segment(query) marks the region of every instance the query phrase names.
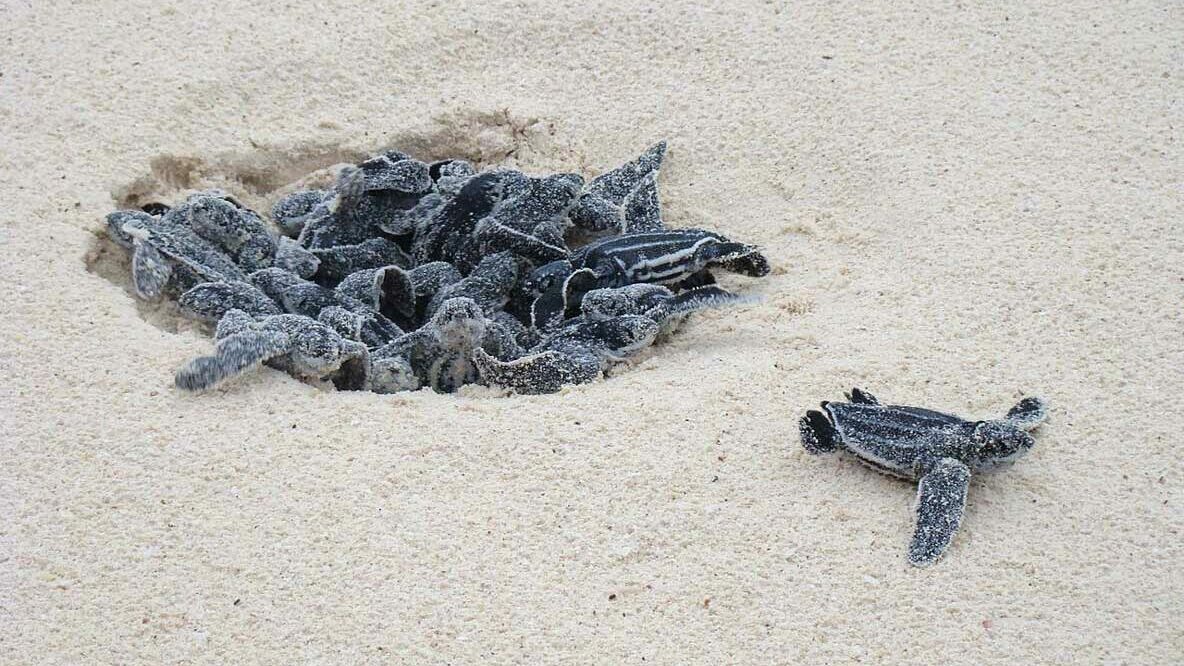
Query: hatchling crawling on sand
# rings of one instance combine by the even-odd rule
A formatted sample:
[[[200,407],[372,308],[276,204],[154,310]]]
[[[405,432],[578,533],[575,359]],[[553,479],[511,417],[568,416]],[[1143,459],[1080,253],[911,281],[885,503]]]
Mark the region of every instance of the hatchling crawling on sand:
[[[1003,419],[970,421],[957,416],[921,408],[882,404],[868,392],[855,388],[847,396],[849,402],[822,402],[822,411],[810,410],[800,421],[801,440],[807,451],[818,454],[844,449],[854,454],[860,461],[881,472],[919,482],[915,511],[916,525],[908,553],[909,561],[916,566],[929,566],[945,552],[961,522],[971,473],[988,470],[1014,461],[1033,447],[1034,441],[1029,432],[1041,424],[1047,416],[1047,405],[1041,398],[1027,397],[1016,404]]]

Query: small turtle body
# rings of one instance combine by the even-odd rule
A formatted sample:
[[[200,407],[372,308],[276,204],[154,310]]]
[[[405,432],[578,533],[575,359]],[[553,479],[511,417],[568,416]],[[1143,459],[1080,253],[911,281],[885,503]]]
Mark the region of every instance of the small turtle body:
[[[1046,402],[1036,397],[1025,398],[1008,412],[1005,418],[996,420],[969,421],[953,415],[922,408],[881,404],[871,393],[855,388],[847,395],[848,402],[822,402],[822,411],[811,410],[799,421],[803,447],[816,455],[844,448],[872,468],[890,475],[919,482],[916,510],[916,525],[909,551],[909,559],[915,566],[928,566],[944,553],[960,524],[971,474],[1014,461],[1033,447],[1034,441],[1029,432],[1043,422],[1047,413]]]
[[[520,355],[521,351],[510,332],[497,322],[487,319],[480,305],[470,298],[456,297],[444,301],[435,311],[430,321],[415,331],[404,335],[373,351],[369,389],[381,393],[418,389],[426,385],[441,393],[450,393],[477,379],[478,374],[472,357],[475,351],[488,352],[492,358],[508,359]]]
[[[747,276],[758,277],[766,275],[770,269],[767,261],[755,246],[732,241],[719,234],[699,229],[673,229],[667,230],[639,232],[610,237],[588,244],[572,254],[571,262],[573,270],[587,269],[592,271],[601,286],[619,286],[636,283],[675,284],[710,266],[718,266]]]
[[[668,287],[642,283],[624,287],[593,290],[584,295],[581,306],[582,316],[588,320],[602,319],[622,315],[642,315],[660,324],[662,335],[672,332],[687,315],[702,310],[754,302],[755,298],[734,294],[716,286],[701,286],[675,295]]]
[[[664,285],[678,285],[701,274],[705,269],[717,266],[740,274],[756,277],[767,275],[770,269],[768,262],[755,246],[729,240],[720,234],[696,229],[678,229],[634,233],[606,238],[590,243],[571,254],[570,258],[558,260],[539,267],[528,282],[539,295],[534,304],[532,315],[535,325],[541,328],[551,328],[573,309],[578,309],[584,294],[593,289],[619,287],[640,283]]]
[[[342,337],[331,327],[305,316],[286,314],[267,316],[257,320],[241,310],[230,310],[222,318],[217,327],[215,355],[196,357],[176,372],[175,382],[178,388],[188,391],[207,390],[265,363],[300,378],[331,379],[340,390],[357,390],[363,388],[369,371],[369,359],[365,345]]]
[[[177,300],[183,311],[199,319],[214,323],[218,322],[225,313],[231,310],[241,310],[253,316],[266,316],[282,314],[281,308],[270,298],[251,283],[239,281],[228,281],[224,282],[207,282],[199,284],[185,292]]]

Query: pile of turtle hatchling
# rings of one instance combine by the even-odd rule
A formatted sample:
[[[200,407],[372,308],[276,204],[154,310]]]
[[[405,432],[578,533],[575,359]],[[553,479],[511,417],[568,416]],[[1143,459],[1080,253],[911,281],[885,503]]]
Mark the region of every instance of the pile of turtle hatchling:
[[[597,378],[607,366],[645,348],[693,311],[747,301],[715,285],[712,268],[757,277],[768,274],[769,264],[756,248],[701,229],[667,229],[662,221],[656,183],[666,144],[660,142],[636,159],[585,183],[580,175],[568,173],[537,177],[507,168],[479,169],[459,158],[429,164],[392,150],[340,170],[331,189],[294,191],[274,204],[270,221],[218,190],[195,193],[174,207],[153,203],[139,210],[118,210],[107,217],[109,236],[132,252],[132,277],[136,294],[147,300],[175,298],[186,315],[217,325],[215,354],[193,359],[175,374],[178,388],[205,390],[265,363],[305,380],[330,380],[338,389],[392,392],[430,387],[444,393],[473,382],[540,394]],[[568,245],[572,234],[592,239],[578,248]]]

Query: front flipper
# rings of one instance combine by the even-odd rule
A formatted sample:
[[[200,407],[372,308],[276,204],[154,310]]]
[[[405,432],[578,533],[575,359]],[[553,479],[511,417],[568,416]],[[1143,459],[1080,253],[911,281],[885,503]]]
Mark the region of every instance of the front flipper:
[[[646,312],[646,316],[660,322],[673,317],[685,315],[704,309],[716,308],[739,304],[756,302],[757,298],[732,293],[715,286],[703,286],[679,294]]]
[[[532,325],[539,331],[549,331],[558,327],[567,317],[570,311],[578,310],[585,293],[595,288],[597,280],[595,271],[585,268],[574,271],[560,283],[550,285],[533,303],[531,314]]]
[[[970,476],[969,468],[960,461],[950,458],[941,458],[920,480],[915,510],[916,516],[915,530],[909,549],[909,560],[914,566],[923,567],[932,564],[945,552],[960,524],[964,510]]]
[[[557,327],[564,320],[565,305],[561,285],[545,291],[534,300],[531,307],[531,326],[540,331],[548,331]]]
[[[623,221],[621,233],[631,233],[655,231],[662,231],[665,227],[661,215],[656,183],[657,171],[652,171],[644,176],[638,186],[625,197],[622,203],[623,213]]]
[[[1030,431],[1034,429],[1046,420],[1048,413],[1048,403],[1039,397],[1028,397],[1023,399],[1012,408],[1006,415],[1006,419],[1016,426],[1026,431]]]
[[[599,376],[601,369],[599,361],[592,355],[582,355],[574,356],[554,351],[546,351],[507,362],[499,361],[479,347],[474,353],[473,360],[485,383],[506,387],[523,394],[554,393],[565,385],[584,383],[592,380]]]
[[[416,323],[417,301],[415,287],[410,275],[402,268],[395,266],[389,266],[377,270],[374,288],[377,294],[377,310],[388,319],[403,327],[414,328]]]
[[[156,300],[160,298],[172,274],[171,264],[163,255],[146,241],[136,238],[134,242],[134,251],[132,259],[132,267],[133,285],[138,295],[145,300]]]
[[[287,353],[292,348],[288,334],[270,331],[248,331],[228,336],[216,344],[215,356],[196,357],[176,372],[175,381],[177,388],[189,391],[199,391],[209,389],[268,360]]]

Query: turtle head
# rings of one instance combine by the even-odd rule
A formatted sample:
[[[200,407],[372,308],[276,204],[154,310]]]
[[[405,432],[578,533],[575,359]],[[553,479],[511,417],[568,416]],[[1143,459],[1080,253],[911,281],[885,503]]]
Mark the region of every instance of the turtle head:
[[[972,447],[972,455],[979,468],[987,468],[1013,462],[1034,446],[1034,440],[1025,430],[1006,420],[977,421],[971,435]]]
[[[620,288],[607,288],[589,291],[582,300],[581,307],[583,314],[592,318],[604,318],[637,313],[641,309],[625,290]]]
[[[448,350],[472,349],[480,344],[486,330],[486,319],[482,310],[473,299],[462,297],[450,298],[440,305],[432,317],[432,324],[437,328],[440,341]]]
[[[562,283],[572,272],[573,268],[571,263],[565,259],[560,259],[540,266],[524,279],[522,283],[523,288],[537,295]]]

